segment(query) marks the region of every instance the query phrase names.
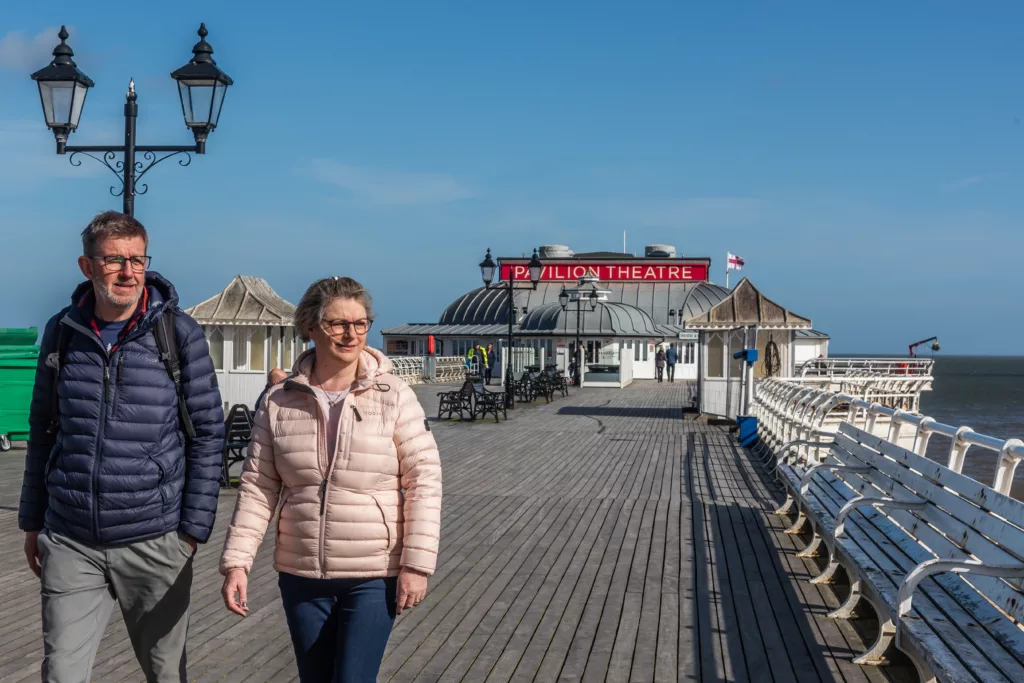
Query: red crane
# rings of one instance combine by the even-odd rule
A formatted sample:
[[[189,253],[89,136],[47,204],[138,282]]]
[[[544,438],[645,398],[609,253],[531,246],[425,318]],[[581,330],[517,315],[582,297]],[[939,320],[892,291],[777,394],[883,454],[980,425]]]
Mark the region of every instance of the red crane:
[[[933,337],[916,342],[909,345],[909,358],[916,358],[915,348],[932,341],[931,350],[934,351],[940,351],[940,346],[937,339],[937,337]]]

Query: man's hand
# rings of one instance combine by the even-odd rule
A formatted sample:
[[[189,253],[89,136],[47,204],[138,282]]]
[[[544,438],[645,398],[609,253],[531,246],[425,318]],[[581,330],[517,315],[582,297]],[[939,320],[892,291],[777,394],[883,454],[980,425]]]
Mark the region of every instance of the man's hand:
[[[248,577],[246,573],[243,569],[232,569],[226,574],[222,589],[222,596],[226,607],[232,612],[244,617],[248,615],[247,596],[247,591]]]
[[[400,613],[405,609],[414,607],[420,603],[426,596],[428,581],[428,576],[411,568],[402,568],[397,580],[397,612]]]
[[[188,534],[184,534],[185,539],[189,546],[190,550],[193,555],[197,552],[197,548],[198,544],[196,540]]]
[[[24,551],[30,568],[37,577],[41,576],[42,553],[39,549],[38,544],[39,531],[28,531],[25,538]]]

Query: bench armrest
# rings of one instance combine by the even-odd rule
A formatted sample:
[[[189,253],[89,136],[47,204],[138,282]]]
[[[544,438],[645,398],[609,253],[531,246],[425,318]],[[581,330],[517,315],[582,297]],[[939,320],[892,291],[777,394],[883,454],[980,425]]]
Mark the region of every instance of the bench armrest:
[[[897,647],[899,647],[900,634],[899,623],[900,619],[909,613],[912,608],[913,593],[917,586],[926,578],[932,575],[946,572],[967,573],[1004,578],[1024,578],[1024,564],[988,564],[975,560],[955,560],[935,558],[923,562],[910,571],[903,581],[899,588],[897,601],[896,630]]]
[[[886,496],[875,497],[862,495],[849,500],[840,510],[835,519],[834,537],[839,538],[844,532],[846,519],[851,512],[858,507],[871,506],[883,508],[913,510],[925,508],[926,502],[922,500],[899,500]]]
[[[834,441],[830,442],[823,442],[807,440],[793,440],[783,444],[779,449],[779,464],[787,465],[789,464],[787,451],[792,447],[797,446],[806,446],[819,448],[824,447],[829,447],[836,445]]]
[[[871,471],[871,467],[866,465],[856,466],[837,464],[825,464],[812,467],[803,475],[800,482],[799,493],[805,496],[810,486],[810,481],[817,472],[822,471],[836,472],[840,471],[863,474]]]

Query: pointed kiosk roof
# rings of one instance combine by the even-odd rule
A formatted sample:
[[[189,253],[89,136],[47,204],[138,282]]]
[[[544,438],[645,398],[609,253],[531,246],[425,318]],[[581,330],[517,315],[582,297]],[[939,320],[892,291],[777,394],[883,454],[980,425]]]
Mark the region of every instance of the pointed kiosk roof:
[[[263,278],[238,274],[221,293],[184,311],[201,324],[266,325],[292,325],[296,307],[280,297]]]
[[[718,303],[705,313],[687,320],[686,327],[693,329],[730,329],[755,325],[763,329],[796,330],[811,330],[811,320],[798,315],[780,306],[763,295],[748,279],[744,278],[725,299]]]

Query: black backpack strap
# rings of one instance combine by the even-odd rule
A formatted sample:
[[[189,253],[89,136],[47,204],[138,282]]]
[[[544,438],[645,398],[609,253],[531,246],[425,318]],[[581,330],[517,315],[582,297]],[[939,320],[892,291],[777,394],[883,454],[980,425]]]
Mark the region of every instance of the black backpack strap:
[[[179,347],[177,342],[174,322],[176,315],[173,310],[165,310],[157,317],[154,329],[154,333],[160,358],[173,382],[176,395],[180,424],[188,440],[194,439],[196,435],[193,423],[187,409],[182,384],[179,357]]]
[[[73,331],[68,326],[63,324],[62,320],[71,308],[66,306],[58,315],[58,321],[56,326],[57,338],[52,351],[48,352],[45,364],[53,369],[52,381],[50,391],[50,422],[47,430],[50,435],[57,433],[59,426],[59,400],[58,387],[60,371],[64,364]]]

